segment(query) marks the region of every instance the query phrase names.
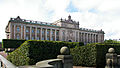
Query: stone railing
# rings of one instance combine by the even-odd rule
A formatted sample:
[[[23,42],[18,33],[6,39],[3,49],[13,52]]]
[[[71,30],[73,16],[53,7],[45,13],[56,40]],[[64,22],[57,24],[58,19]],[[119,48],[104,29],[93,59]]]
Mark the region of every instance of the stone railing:
[[[20,66],[18,67],[13,64],[5,58],[4,57],[0,55],[0,61],[1,59],[0,64],[0,68],[73,68],[72,60],[72,56],[70,55],[70,51],[68,47],[64,46],[65,47],[62,47],[60,51],[61,55],[59,55],[58,54],[57,59],[53,59],[41,61],[36,63],[36,65],[28,66]]]
[[[12,63],[2,56],[0,54],[0,68],[18,68],[16,66],[12,64]]]
[[[105,68],[120,68],[120,55],[117,55],[115,52],[114,48],[109,48],[108,53],[106,55],[106,64]]]

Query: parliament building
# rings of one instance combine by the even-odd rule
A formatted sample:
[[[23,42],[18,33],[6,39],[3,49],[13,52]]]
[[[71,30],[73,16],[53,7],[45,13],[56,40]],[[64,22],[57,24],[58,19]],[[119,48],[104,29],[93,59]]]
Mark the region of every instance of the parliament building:
[[[81,28],[79,26],[79,22],[77,22],[71,19],[71,17],[69,14],[68,19],[62,19],[62,18],[52,23],[48,23],[39,21],[35,21],[31,20],[22,19],[18,16],[17,18],[11,18],[8,23],[8,24],[5,29],[6,35],[8,40],[9,39],[19,39],[34,40],[45,40],[60,41],[78,42],[91,43],[100,43],[104,42],[104,31],[100,30],[95,30],[91,29]]]

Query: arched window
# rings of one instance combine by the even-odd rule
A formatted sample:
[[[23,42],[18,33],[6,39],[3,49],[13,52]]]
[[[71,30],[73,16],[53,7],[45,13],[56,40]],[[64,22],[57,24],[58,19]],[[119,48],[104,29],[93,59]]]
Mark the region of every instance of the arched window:
[[[72,42],[72,40],[69,40],[69,42]]]
[[[20,32],[20,27],[17,27],[17,32]]]

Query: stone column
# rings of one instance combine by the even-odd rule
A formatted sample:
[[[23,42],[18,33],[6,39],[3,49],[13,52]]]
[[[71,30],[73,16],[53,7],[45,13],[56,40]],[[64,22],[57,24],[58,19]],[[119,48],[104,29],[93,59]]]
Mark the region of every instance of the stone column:
[[[86,33],[86,43],[88,43],[88,33]]]
[[[10,22],[10,30],[9,33],[10,31],[9,37],[10,35],[9,39],[12,39],[13,32],[12,29],[12,24]]]
[[[74,34],[75,38],[75,41],[73,42],[76,42],[76,30],[75,32],[75,36]]]
[[[83,42],[83,33],[81,31],[81,42]]]
[[[24,24],[24,39],[26,39],[26,26]]]
[[[63,67],[61,68],[73,68],[73,62],[72,64],[73,60],[71,54],[70,56],[70,51],[68,47],[64,46],[65,47],[62,47],[60,51],[61,55],[59,55],[58,54],[57,59],[62,59]]]
[[[40,33],[40,38],[42,41],[42,29],[44,28],[41,28]]]
[[[21,39],[23,39],[23,25],[21,25]]]
[[[94,43],[94,34],[92,34],[92,43]]]
[[[59,41],[63,41],[62,40],[63,35],[61,34],[63,34],[61,28],[59,31]]]
[[[78,32],[78,43],[79,41],[79,30]]]
[[[56,40],[56,28],[55,30],[55,42]]]
[[[86,43],[86,41],[85,32],[83,38],[84,36],[84,43]]]
[[[100,42],[104,42],[104,34],[102,34],[102,41]]]
[[[89,39],[90,43],[92,43],[91,40],[91,34],[89,34]]]
[[[16,25],[14,23],[14,39],[16,39]]]
[[[52,40],[52,29],[50,29],[50,40]]]
[[[109,48],[108,53],[106,55],[106,64],[105,68],[120,68],[118,67],[117,54],[115,52],[114,48]]]
[[[35,38],[37,41],[37,27],[35,27]]]
[[[45,30],[45,40],[47,40],[47,27]]]
[[[88,43],[90,43],[90,34],[88,34]]]
[[[81,35],[81,42],[84,42],[84,33],[81,33],[82,37]]]
[[[96,33],[95,36],[95,41],[94,41],[96,44]]]
[[[30,41],[32,38],[32,31],[31,33],[32,29],[32,26],[30,26]]]

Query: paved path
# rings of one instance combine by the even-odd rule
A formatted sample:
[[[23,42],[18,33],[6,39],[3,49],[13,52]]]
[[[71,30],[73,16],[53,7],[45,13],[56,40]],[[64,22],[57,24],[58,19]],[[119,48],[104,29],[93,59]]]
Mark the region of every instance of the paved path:
[[[1,55],[6,58],[7,56],[7,54],[3,51],[1,51],[0,54]]]
[[[95,67],[85,67],[77,66],[73,66],[73,68],[97,68]]]

